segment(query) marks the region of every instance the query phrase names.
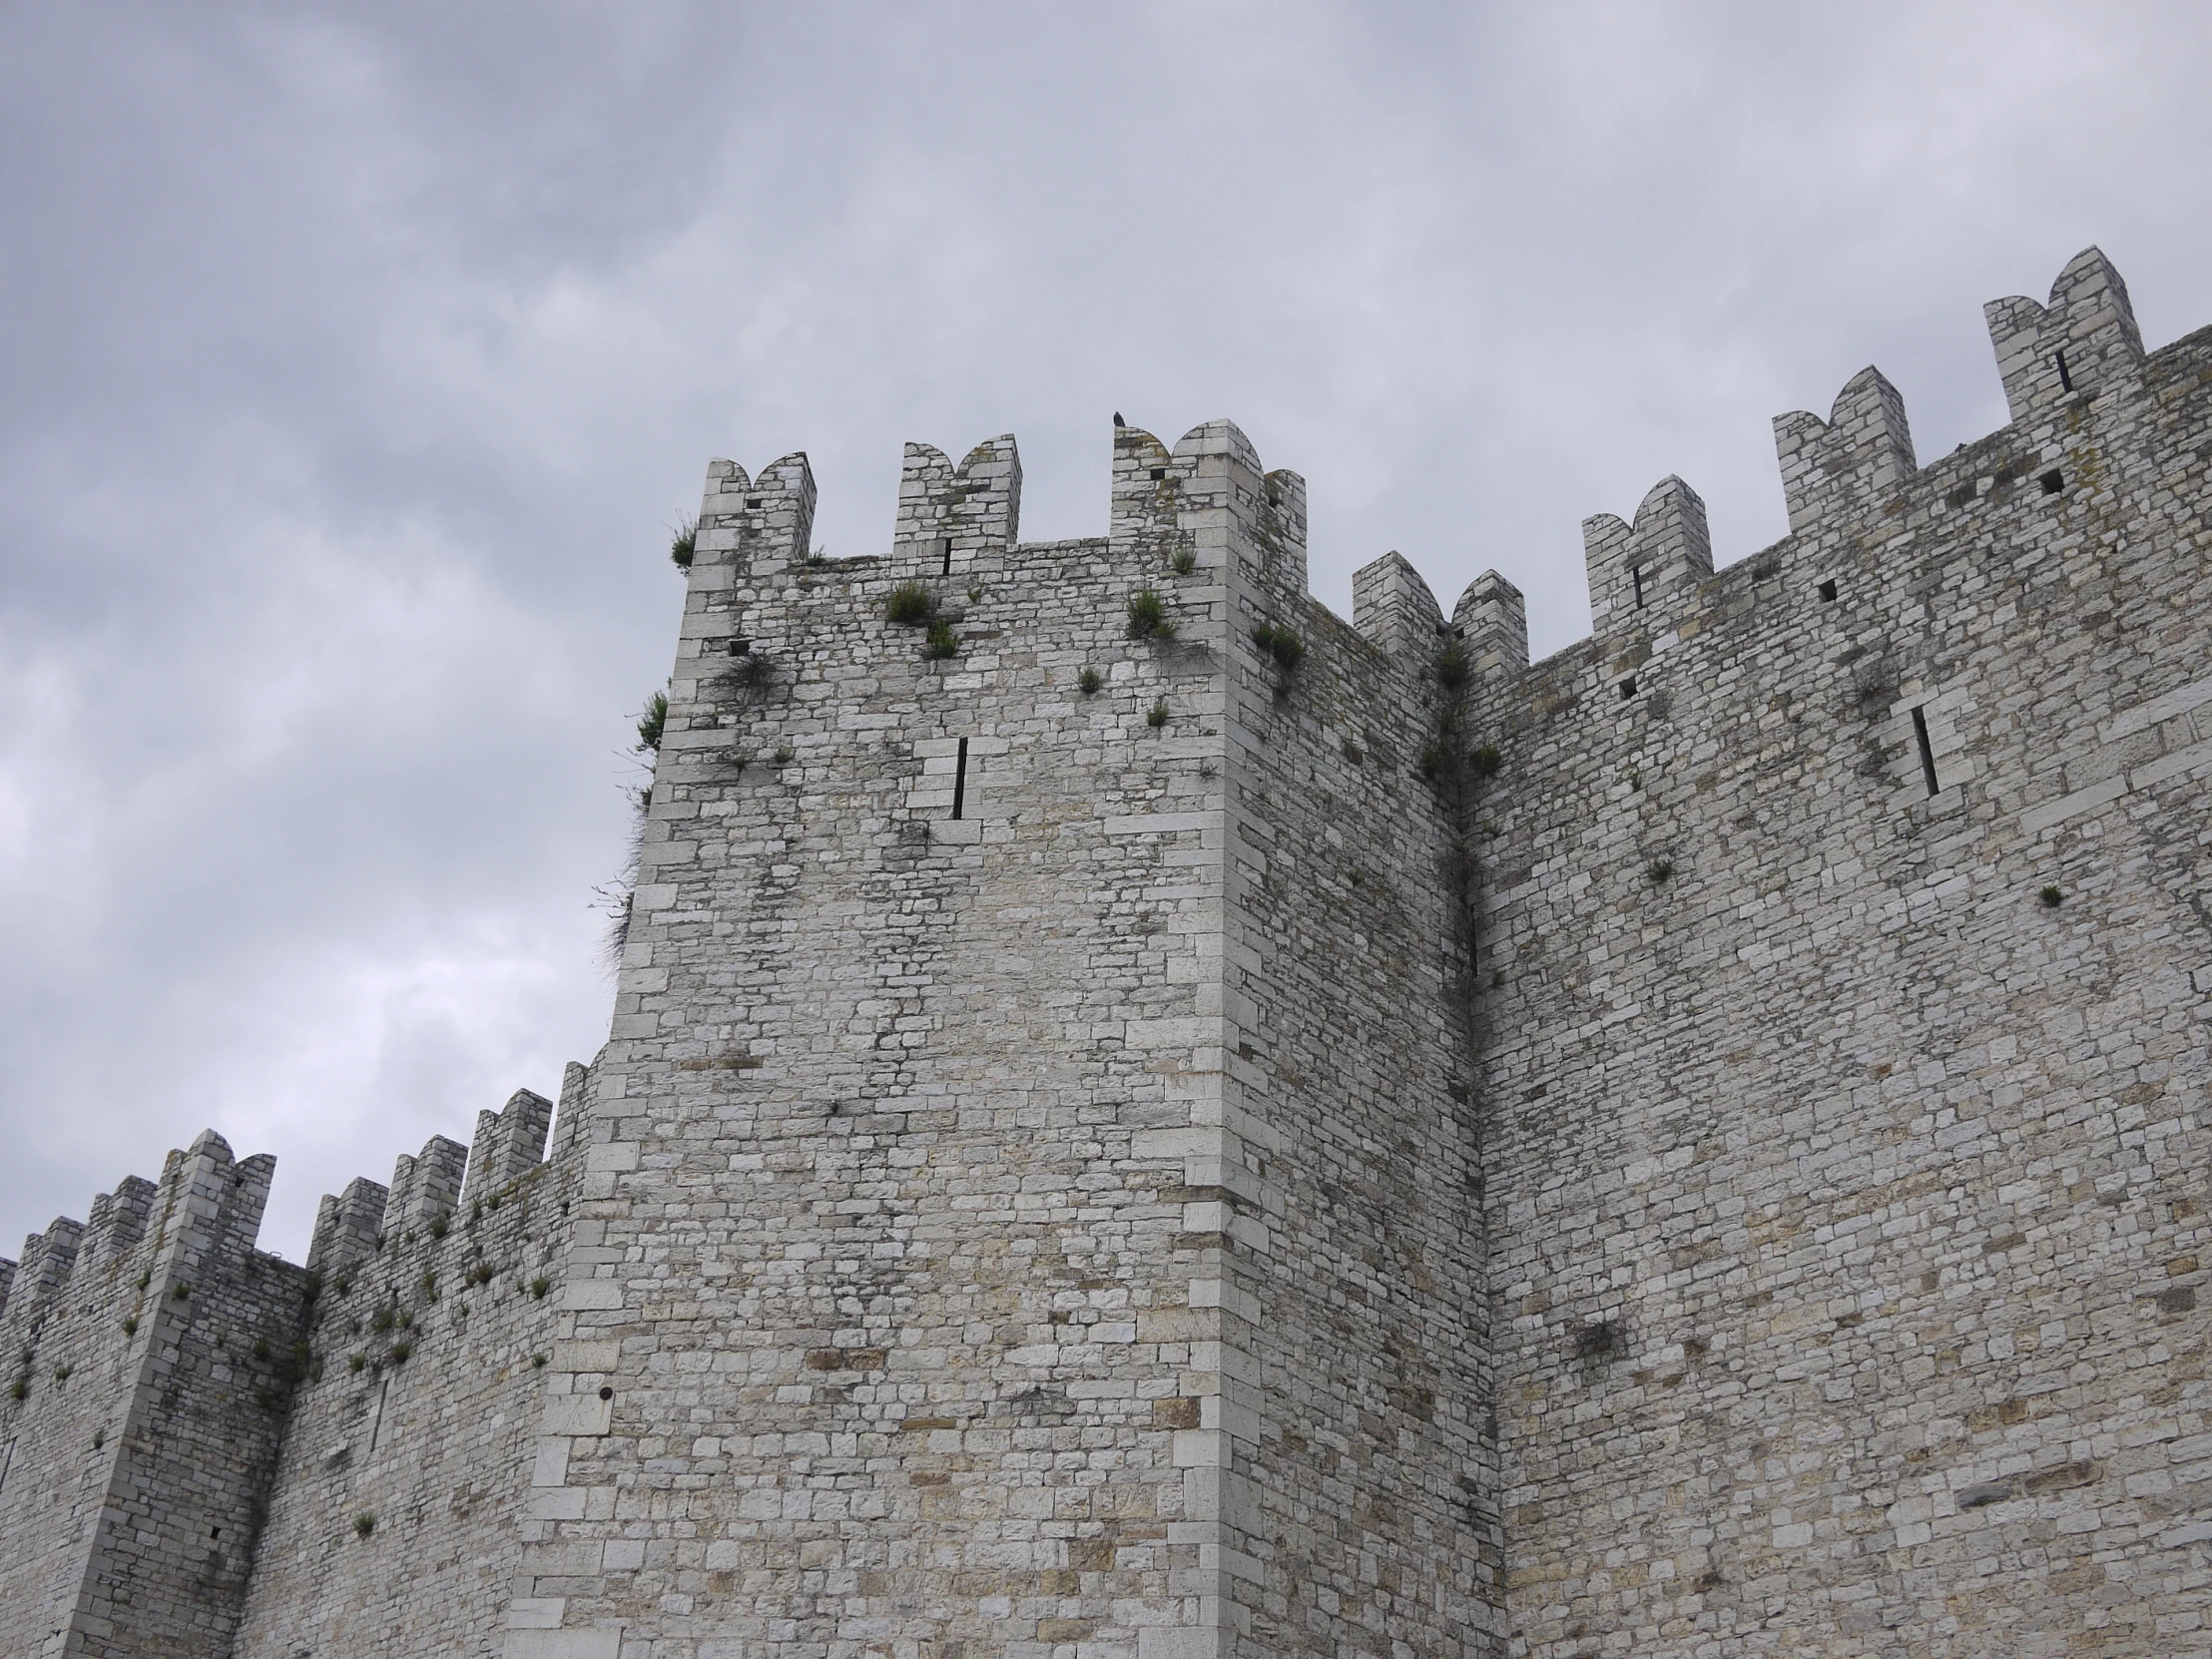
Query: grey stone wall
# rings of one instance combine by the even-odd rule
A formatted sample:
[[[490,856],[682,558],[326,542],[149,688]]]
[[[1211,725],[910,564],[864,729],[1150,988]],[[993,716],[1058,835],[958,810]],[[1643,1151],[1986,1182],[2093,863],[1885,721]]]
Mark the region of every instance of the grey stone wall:
[[[0,1320],[0,1352],[13,1362],[0,1419],[0,1645],[12,1655],[228,1655],[285,1408],[302,1367],[296,1346],[305,1272],[253,1249],[275,1161],[264,1156],[239,1162],[212,1132],[170,1157],[159,1185],[133,1178],[96,1202],[89,1227],[62,1220],[29,1245]]]
[[[2016,424],[1915,473],[1900,400],[1873,370],[1847,385],[1833,420],[1778,420],[1794,533],[1775,549],[1707,578],[1697,550],[1587,641],[1497,688],[1479,706],[1502,767],[1476,800],[1483,895],[1478,1091],[1486,1124],[1511,1631],[1514,1653],[2203,1654],[2212,1494],[2200,1292],[2212,1006],[2205,780],[2212,767],[2212,568],[2205,556],[2212,334],[2143,357],[2117,278],[2093,252],[2067,268],[2047,309],[2019,299],[1989,307]]]
[[[498,1655],[504,1599],[518,1560],[521,1511],[544,1369],[553,1351],[553,1290],[565,1248],[590,1074],[571,1065],[555,1130],[559,1142],[545,1158],[552,1103],[522,1090],[498,1113],[481,1113],[473,1149],[435,1138],[419,1158],[402,1158],[389,1189],[356,1182],[343,1200],[327,1200],[311,1260],[319,1285],[305,1329],[315,1368],[291,1407],[236,1646],[237,1659],[298,1659],[298,1655]]]

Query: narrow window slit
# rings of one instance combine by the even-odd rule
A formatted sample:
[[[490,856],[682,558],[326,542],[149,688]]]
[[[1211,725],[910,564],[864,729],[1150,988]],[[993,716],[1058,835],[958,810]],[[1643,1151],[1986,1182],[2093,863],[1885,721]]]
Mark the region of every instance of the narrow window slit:
[[[1635,608],[1645,608],[1645,594],[1644,573],[1641,566],[1632,566],[1630,572],[1633,588]]]
[[[375,1409],[372,1420],[369,1450],[372,1454],[377,1446],[380,1436],[381,1421],[388,1392],[390,1379],[387,1377],[380,1380]]]
[[[951,576],[953,549],[953,539],[944,537],[942,544],[942,567],[941,574],[947,577]]]
[[[1636,680],[1632,677],[1628,677],[1619,682],[1619,696],[1625,701],[1633,698],[1636,692]]]
[[[1820,583],[1818,590],[1822,602],[1834,602],[1838,597],[1838,584],[1833,578]]]
[[[2063,472],[2059,469],[2054,468],[2039,475],[2038,482],[2044,495],[2055,495],[2061,493],[2064,487]]]
[[[963,737],[958,740],[954,789],[950,817],[956,821],[963,818],[965,781],[968,753],[968,739]]]
[[[1911,712],[1923,773],[1928,795],[1932,798],[1939,793],[1939,786],[1927,723],[1923,707],[1915,706]]]
[[[2070,392],[2074,389],[2063,350],[2059,350],[2054,355],[2053,361],[2064,391]]]

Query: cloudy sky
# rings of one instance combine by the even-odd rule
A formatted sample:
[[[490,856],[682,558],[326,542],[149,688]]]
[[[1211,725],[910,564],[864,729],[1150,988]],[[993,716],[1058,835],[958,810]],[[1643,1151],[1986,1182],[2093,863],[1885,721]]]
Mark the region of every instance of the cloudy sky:
[[[664,553],[712,458],[810,452],[824,494],[817,535],[837,556],[884,545],[903,438],[956,449],[1010,428],[1022,443],[1028,538],[1102,533],[1111,412],[1169,436],[1224,414],[1310,482],[1315,585],[1342,612],[1355,566],[1397,547],[1445,600],[1488,566],[1524,588],[1539,655],[1587,631],[1577,522],[1678,471],[1707,497],[1722,563],[1783,534],[1769,423],[1877,361],[1903,389],[1924,459],[2003,423],[1980,302],[2046,287],[2068,256],[2094,241],[2120,265],[2153,345],[2212,321],[2210,13],[2196,6],[1224,4],[999,5],[395,4],[336,6],[5,2],[0,7],[0,1241],[70,1212],[207,1125],[281,1162],[264,1244],[302,1257],[316,1197],[530,1085],[545,1092],[604,1039],[610,1000],[592,891],[620,871],[635,708],[666,675],[681,592]]]

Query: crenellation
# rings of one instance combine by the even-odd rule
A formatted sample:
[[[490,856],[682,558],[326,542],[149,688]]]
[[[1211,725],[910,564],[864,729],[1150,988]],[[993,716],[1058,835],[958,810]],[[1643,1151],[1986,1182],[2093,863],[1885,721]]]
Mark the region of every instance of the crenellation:
[[[1594,634],[1602,636],[1633,621],[1637,612],[1661,606],[1713,573],[1710,535],[1703,501],[1681,478],[1670,476],[1651,488],[1639,505],[1632,524],[1607,513],[1584,519],[1582,527]]]
[[[1384,652],[1418,654],[1432,651],[1443,626],[1441,610],[1428,587],[1409,561],[1393,550],[1354,572],[1353,583],[1355,631]]]
[[[1018,541],[1021,471],[1017,447],[1012,433],[976,444],[956,468],[943,453],[924,443],[905,444],[892,546],[892,562],[899,575],[965,581],[978,567],[997,568]]]
[[[710,463],[706,490],[698,519],[692,577],[695,585],[724,569],[745,576],[768,576],[804,565],[812,549],[812,530],[817,490],[807,455],[796,452],[771,463],[752,479],[736,462],[720,459]]]
[[[888,557],[813,559],[807,461],[710,469],[607,1048],[535,1093],[321,1205],[309,1275],[252,1249],[269,1167],[212,1137],[28,1245],[13,1287],[0,1266],[0,1350],[24,1357],[0,1429],[0,1649],[22,1651],[645,1658],[1273,1659],[1354,1653],[1576,1659],[1602,1654],[2212,1655],[2201,1544],[2212,1032],[2205,792],[2212,765],[2212,328],[2143,356],[2115,274],[2092,249],[2038,306],[1990,308],[2016,423],[1919,469],[1896,390],[1874,369],[1776,427],[1791,534],[1716,574],[1700,500],[1678,478],[1585,527],[1594,634],[1532,665],[1519,590],[1485,571],[1445,616],[1396,552],[1358,571],[1349,626],[1307,592],[1305,487],[1220,420],[1168,444],[1115,418],[1108,535],[1020,545],[1014,440],[947,457],[909,444]],[[893,621],[892,592],[919,579],[932,607]],[[2034,378],[2063,348],[2072,391]]]
[[[2014,426],[2029,427],[2073,398],[2088,396],[2107,386],[2118,387],[2138,377],[2146,355],[2125,284],[2103,252],[2093,247],[2071,259],[2052,285],[2046,305],[2019,295],[1989,301],[1983,308]]]
[[[469,1161],[469,1148],[444,1136],[431,1136],[417,1156],[398,1156],[379,1227],[384,1236],[428,1230],[447,1219],[460,1203]]]
[[[329,1276],[347,1265],[375,1253],[382,1234],[391,1189],[357,1176],[337,1196],[325,1195],[321,1198],[306,1265],[310,1270]],[[410,1179],[415,1160],[402,1158],[401,1162]]]
[[[1516,587],[1494,571],[1485,571],[1465,587],[1455,605],[1451,624],[1454,639],[1463,645],[1471,678],[1492,688],[1513,680],[1526,670],[1529,661],[1524,597]]]
[[[534,1168],[543,1160],[554,1111],[552,1102],[526,1089],[516,1091],[499,1112],[480,1111],[460,1196],[463,1202],[478,1202]]]
[[[1791,530],[1798,533],[1827,522],[1844,523],[1874,506],[1918,470],[1902,395],[1878,369],[1870,365],[1851,378],[1838,394],[1827,421],[1802,410],[1774,417],[1774,429]]]

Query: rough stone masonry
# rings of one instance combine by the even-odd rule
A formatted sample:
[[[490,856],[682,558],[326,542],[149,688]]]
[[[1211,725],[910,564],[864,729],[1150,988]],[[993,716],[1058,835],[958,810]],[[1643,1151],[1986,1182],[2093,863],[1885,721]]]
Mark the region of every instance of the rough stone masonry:
[[[1265,1656],[2212,1655],[2212,1449],[2203,1292],[2212,1062],[2211,329],[2146,353],[2118,274],[2092,249],[2050,290],[1986,308],[2012,423],[1922,468],[1897,391],[1869,368],[1819,417],[1775,422],[1791,535],[1716,573],[1700,498],[1677,478],[1585,527],[1594,635],[1531,666],[1518,593],[1484,574],[1446,615],[1394,552],[1359,571],[1350,626],[1308,597],[1303,484],[1218,421],[1170,446],[1117,420],[1106,536],[1024,544],[1012,437],[949,457],[909,444],[888,551],[835,562],[813,556],[807,459],[710,467],[608,1045],[550,1102],[530,1093],[325,1203],[305,1270],[254,1249],[272,1166],[205,1136],[0,1269],[0,1652],[29,1655],[502,1655],[510,1659],[1255,1659]]]

